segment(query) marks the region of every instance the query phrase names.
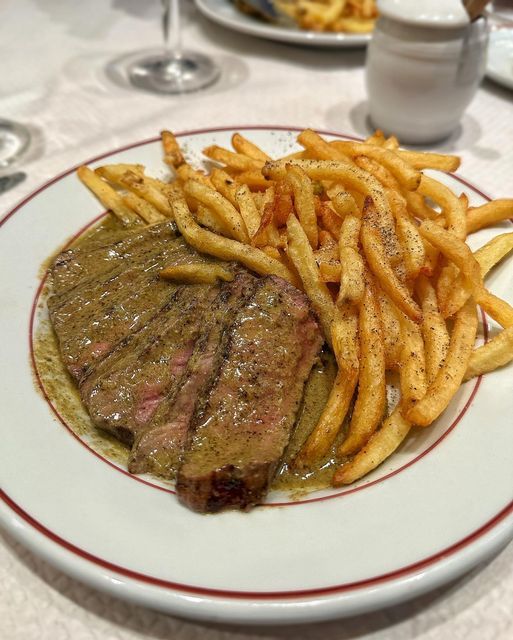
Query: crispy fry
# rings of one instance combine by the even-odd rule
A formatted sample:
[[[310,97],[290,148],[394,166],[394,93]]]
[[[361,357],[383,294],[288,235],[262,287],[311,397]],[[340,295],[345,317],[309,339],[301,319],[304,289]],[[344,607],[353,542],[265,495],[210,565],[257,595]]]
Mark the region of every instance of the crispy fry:
[[[220,265],[204,263],[194,263],[190,264],[175,265],[164,268],[159,275],[166,280],[195,284],[211,284],[215,283],[219,280],[228,281],[232,281],[234,277],[230,271]]]
[[[213,186],[210,178],[202,171],[195,169],[187,163],[185,163],[178,166],[175,170],[178,177],[183,183],[187,182],[189,180],[193,180],[198,181],[210,187]]]
[[[447,223],[447,229],[459,239],[465,239],[467,234],[467,222],[464,204],[448,187],[428,176],[424,174],[418,188],[418,193],[431,199],[440,205]]]
[[[203,150],[203,154],[209,158],[238,171],[247,171],[258,170],[263,166],[264,161],[255,159],[242,154],[233,152],[216,145],[211,145]]]
[[[513,199],[503,199],[489,202],[479,207],[469,208],[466,219],[467,229],[467,233],[472,233],[478,230],[495,224],[502,221],[513,218]]]
[[[383,331],[379,309],[372,281],[369,277],[360,309],[359,330],[360,354],[360,371],[357,396],[347,436],[339,449],[339,455],[349,455],[359,450],[367,441],[382,420],[385,409],[386,399],[385,370],[385,358],[383,340]]]
[[[256,191],[264,191],[273,185],[273,181],[268,179],[264,176],[262,174],[260,170],[253,170],[251,171],[244,171],[235,175],[235,179],[238,184],[244,184],[248,186],[251,190]]]
[[[223,236],[228,235],[218,216],[207,207],[201,204],[199,204],[194,213],[194,218],[199,224],[216,233]]]
[[[410,280],[414,280],[425,265],[426,257],[426,253],[423,241],[416,225],[408,214],[406,202],[404,198],[396,191],[387,188],[386,195],[393,212],[396,222],[397,235],[403,249],[403,259],[406,271],[406,277]]]
[[[352,483],[377,467],[395,451],[410,431],[411,425],[402,415],[399,405],[384,422],[380,429],[373,434],[367,443],[356,455],[352,460],[337,469],[333,478],[333,485],[338,486]]]
[[[385,188],[394,190],[399,192],[400,186],[398,182],[388,169],[372,158],[365,156],[356,156],[354,159],[355,164],[375,177]]]
[[[390,171],[390,172],[405,189],[415,191],[420,184],[422,175],[418,170],[413,168],[409,163],[402,159],[401,155],[391,150],[362,143],[337,140],[331,143],[333,147],[339,150],[346,155],[353,157],[364,155],[376,160]]]
[[[250,269],[261,275],[276,275],[296,285],[297,281],[293,273],[280,262],[269,257],[263,251],[236,241],[219,236],[199,226],[195,221],[184,198],[177,196],[171,202],[176,222],[181,233],[189,244],[198,250],[223,260],[235,260],[240,262]]]
[[[124,188],[125,185],[122,183],[122,179],[126,172],[130,171],[138,175],[143,176],[144,174],[144,166],[139,164],[116,163],[118,164],[114,164],[104,165],[95,169],[94,172],[101,177],[115,185]]]
[[[184,186],[184,191],[186,195],[194,198],[206,206],[212,209],[217,214],[223,225],[229,232],[231,237],[242,242],[249,243],[249,235],[240,214],[227,199],[217,192],[204,184],[189,179]]]
[[[376,295],[380,310],[382,325],[384,330],[383,335],[385,354],[385,364],[387,370],[398,370],[400,366],[402,345],[401,338],[401,326],[399,320],[399,311],[388,297],[379,286],[376,286]]]
[[[503,330],[492,338],[489,342],[473,351],[464,378],[466,380],[485,374],[505,365],[513,360],[513,326]]]
[[[402,282],[397,278],[387,258],[384,246],[378,233],[374,227],[368,221],[368,213],[371,207],[371,203],[367,202],[362,225],[361,240],[363,249],[370,268],[377,278],[381,287],[394,303],[410,318],[415,322],[419,323],[422,319],[422,314],[421,310],[411,296],[408,290]]]
[[[489,242],[474,253],[474,256],[479,264],[483,278],[487,275],[489,271],[509,253],[513,250],[513,233],[506,233],[495,237]],[[460,309],[471,294],[472,290],[471,286],[465,281],[463,274],[459,273],[456,280],[454,281],[452,290],[449,295],[445,298],[445,302],[442,306],[442,311],[445,318],[450,317]]]
[[[400,360],[400,371],[401,403],[404,411],[406,411],[424,396],[427,388],[426,377],[426,367],[424,342],[420,327],[403,314],[400,314],[401,336],[402,346]]]
[[[449,346],[450,338],[445,321],[439,310],[435,289],[425,276],[420,276],[417,281],[416,285],[416,289],[421,305],[423,313],[423,320],[421,329],[424,340],[426,367],[426,377],[428,385],[432,383],[445,360]]]
[[[360,230],[361,228],[361,218],[351,215],[347,215],[344,219],[342,225],[339,240],[339,255],[341,267],[340,282],[340,287],[337,299],[337,305],[341,306],[348,302],[355,304],[359,304],[364,295],[365,287],[365,278],[364,276],[365,268],[363,259],[358,250]]]
[[[239,208],[240,213],[248,231],[250,237],[253,237],[258,231],[260,224],[260,215],[257,206],[247,185],[242,185],[236,189],[235,196],[235,200]]]
[[[460,386],[468,366],[476,336],[478,322],[475,302],[471,297],[456,315],[455,321],[446,358],[436,377],[428,387],[425,395],[410,410],[406,409],[405,414],[406,419],[414,424],[425,427],[432,423],[448,405]]]
[[[169,165],[175,168],[185,163],[185,159],[184,158],[177,140],[173,133],[164,129],[161,133],[161,137],[164,153],[164,161]]]
[[[294,206],[299,219],[311,245],[312,249],[316,249],[318,245],[318,235],[317,222],[312,182],[305,172],[298,167],[292,165],[287,167],[286,180],[290,185],[292,189],[294,197]]]
[[[341,218],[345,217],[347,215],[352,215],[359,216],[361,213],[359,208],[354,198],[351,194],[346,191],[342,190],[338,190],[332,200],[332,204],[335,210]]]
[[[144,175],[139,175],[131,171],[126,171],[121,178],[121,183],[128,189],[151,204],[162,214],[167,217],[172,217],[172,210],[166,197],[162,191]]]
[[[330,232],[331,235],[335,238],[339,238],[342,223],[342,219],[333,209],[327,202],[321,202],[318,213],[319,218],[324,229]]]
[[[424,198],[420,193],[416,192],[405,191],[402,195],[406,198],[408,209],[411,215],[421,220],[437,220],[440,218],[440,214],[431,207],[427,205]]]
[[[326,405],[318,423],[305,442],[294,462],[294,467],[303,468],[321,458],[328,452],[340,430],[349,409],[358,379],[359,358],[358,353],[358,311],[353,307],[346,305],[343,309],[336,312],[331,331],[333,345],[339,365],[339,369]]]
[[[398,150],[400,145],[398,140],[396,136],[392,135],[387,139],[384,142],[382,146],[387,149],[396,150]],[[420,169],[421,167],[416,166],[412,165],[415,168]]]
[[[237,207],[237,203],[235,195],[238,187],[238,185],[232,177],[225,171],[218,168],[213,168],[210,174],[210,180],[214,188],[234,206]]]
[[[319,318],[326,339],[331,342],[331,325],[334,319],[335,307],[330,293],[326,285],[321,279],[311,246],[304,230],[296,217],[292,214],[287,221],[288,248],[287,253],[299,274],[303,283],[304,288]]]
[[[310,129],[306,129],[299,134],[297,138],[298,142],[307,150],[312,157],[322,160],[337,160],[345,163],[349,165],[350,161],[349,157],[322,138],[319,134]]]
[[[429,152],[424,152],[405,150],[399,150],[398,154],[414,168],[420,170],[428,168],[448,172],[456,171],[460,165],[460,159],[458,156],[454,156]]]
[[[499,324],[503,327],[506,328],[513,326],[513,307],[507,302],[499,298],[483,287],[474,294],[477,302],[485,313],[486,313]]]
[[[233,134],[231,142],[236,152],[257,160],[264,161],[264,162],[271,159],[269,155],[267,154],[257,146],[239,133]]]
[[[124,203],[134,211],[148,224],[153,224],[165,221],[167,218],[156,209],[152,204],[132,193],[127,193],[122,198]]]
[[[119,219],[126,226],[143,224],[138,215],[128,206],[124,202],[122,198],[108,183],[103,180],[90,169],[82,165],[77,171],[77,175],[84,185],[96,196],[103,206],[112,211]]]

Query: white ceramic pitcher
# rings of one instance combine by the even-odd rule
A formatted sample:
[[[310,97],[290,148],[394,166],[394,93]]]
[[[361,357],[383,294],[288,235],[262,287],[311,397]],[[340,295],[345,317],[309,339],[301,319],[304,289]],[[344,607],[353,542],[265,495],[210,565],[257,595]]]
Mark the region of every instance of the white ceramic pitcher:
[[[388,134],[394,133],[404,142],[421,144],[440,140],[453,132],[481,82],[485,71],[488,30],[486,20],[482,17],[471,23],[460,0],[377,0],[380,13],[367,54],[366,77],[371,121],[374,126],[382,129]]]

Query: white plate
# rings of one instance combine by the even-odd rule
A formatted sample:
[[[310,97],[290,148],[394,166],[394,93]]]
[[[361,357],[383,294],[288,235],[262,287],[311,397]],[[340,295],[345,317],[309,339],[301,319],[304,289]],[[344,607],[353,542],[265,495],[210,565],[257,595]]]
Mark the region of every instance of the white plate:
[[[73,435],[58,419],[36,387],[31,362],[31,334],[46,312],[37,302],[39,265],[60,245],[102,212],[98,204],[70,170],[30,196],[4,219],[0,231],[2,290],[0,325],[2,354],[0,480],[4,501],[0,503],[0,522],[20,541],[64,571],[93,586],[156,609],[197,619],[251,623],[275,623],[316,621],[360,613],[401,602],[455,578],[494,553],[513,536],[513,492],[512,366],[465,385],[442,418],[432,428],[418,431],[389,461],[355,486],[313,494],[294,504],[285,495],[271,495],[269,503],[248,513],[231,512],[212,516],[197,515],[180,506],[168,488],[149,479],[135,479],[113,462],[92,453],[91,442]],[[157,174],[163,170],[160,142],[150,139],[91,161],[92,166],[106,162],[142,162]],[[251,127],[246,134],[273,155],[288,153],[295,147],[293,130]],[[233,130],[196,131],[180,136],[189,156],[198,159],[200,150],[208,144],[228,145]],[[489,281],[494,292],[513,301],[512,270],[500,265]],[[458,192],[465,189],[474,205],[484,201],[483,194],[458,178],[440,173],[440,179]],[[496,233],[497,229],[475,234],[476,247]]]
[[[509,28],[502,28],[491,32],[488,53],[488,57],[486,73],[487,77],[500,84],[510,89],[513,89],[513,29]]]
[[[228,0],[194,0],[198,9],[204,16],[227,28],[243,33],[271,40],[279,41],[313,47],[360,48],[367,45],[371,38],[369,34],[323,33],[284,27],[267,23],[245,14],[240,11]]]

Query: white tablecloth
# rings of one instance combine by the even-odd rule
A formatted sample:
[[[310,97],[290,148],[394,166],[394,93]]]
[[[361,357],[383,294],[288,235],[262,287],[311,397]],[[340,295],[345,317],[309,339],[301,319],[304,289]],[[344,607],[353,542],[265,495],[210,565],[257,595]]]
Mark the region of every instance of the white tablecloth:
[[[224,125],[285,125],[333,130],[364,136],[368,131],[364,77],[364,51],[321,51],[271,43],[223,29],[204,20],[187,3],[184,30],[184,44],[214,56],[223,68],[222,81],[207,91],[182,97],[154,96],[129,89],[110,62],[130,51],[160,45],[158,0],[86,0],[78,3],[59,0],[3,0],[0,6],[0,117],[13,119],[30,126],[33,146],[19,168],[28,174],[23,184],[0,196],[0,217],[40,184],[68,168],[95,155],[135,141],[155,136],[163,127],[177,131]],[[7,535],[0,534],[0,638],[8,640],[175,639],[225,640],[292,637],[301,640],[376,638],[383,640],[423,639],[510,640],[513,636],[513,549],[511,545],[488,564],[458,582],[419,599],[387,611],[334,623],[291,629],[270,628],[261,630],[198,625],[144,610],[95,592],[62,574],[26,550]],[[513,93],[486,80],[461,122],[461,127],[437,149],[459,154],[464,159],[459,173],[493,197],[513,196]]]

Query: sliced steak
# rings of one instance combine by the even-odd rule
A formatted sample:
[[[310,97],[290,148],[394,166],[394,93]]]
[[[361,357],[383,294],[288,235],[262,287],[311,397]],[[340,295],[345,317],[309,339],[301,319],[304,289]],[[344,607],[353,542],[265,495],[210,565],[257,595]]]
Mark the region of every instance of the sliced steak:
[[[94,232],[79,244],[61,253],[54,262],[52,269],[52,277],[54,292],[61,295],[77,286],[96,279],[103,274],[111,271],[122,263],[128,264],[131,259],[140,255],[147,249],[159,250],[176,237],[174,222],[169,222],[159,225],[149,226],[135,232],[114,228],[106,234],[104,230],[98,235]]]
[[[202,337],[197,342],[182,383],[174,394],[169,394],[149,428],[141,432],[132,450],[129,462],[129,470],[133,473],[151,472],[169,478],[173,478],[187,440],[190,423],[195,412],[204,400],[222,361],[230,327],[238,311],[246,302],[255,289],[257,280],[247,272],[239,273],[232,283],[224,284],[213,305],[208,309],[198,309],[196,320],[203,331]]]
[[[123,338],[141,328],[164,306],[176,289],[175,285],[160,279],[159,273],[164,266],[198,259],[197,254],[180,239],[171,239],[162,247],[155,249],[146,246],[126,264],[120,264],[107,273],[81,283],[63,294],[56,294],[49,301],[49,309],[52,322],[58,337],[63,361],[74,378],[81,382],[90,367],[110,353]]]
[[[176,493],[183,504],[199,512],[214,512],[227,508],[247,508],[262,500],[290,437],[306,380],[322,343],[321,333],[306,296],[284,281],[275,277],[260,279],[253,295],[237,315],[230,332],[218,376],[210,391],[202,409],[197,414],[189,444],[177,476]]]
[[[162,402],[174,395],[183,383],[182,379],[202,331],[202,325],[197,319],[209,315],[219,295],[220,287],[213,285],[192,285],[178,287],[165,305],[140,331],[130,334],[106,357],[94,367],[80,385],[81,397],[88,410],[93,421],[97,426],[112,433],[131,446],[138,433],[147,428]]]

